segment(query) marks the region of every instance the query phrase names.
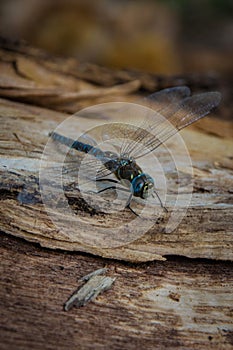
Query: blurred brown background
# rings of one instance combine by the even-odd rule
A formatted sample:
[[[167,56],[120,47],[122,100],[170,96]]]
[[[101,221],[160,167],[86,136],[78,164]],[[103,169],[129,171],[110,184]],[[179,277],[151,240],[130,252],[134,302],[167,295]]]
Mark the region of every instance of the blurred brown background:
[[[97,1],[87,0],[0,0],[0,35],[12,39],[24,39],[31,45],[45,49],[49,52],[65,56],[72,56],[77,58],[82,62],[91,62],[110,67],[138,69],[158,73],[167,74],[203,72],[207,73],[216,72],[226,76],[233,73],[233,0],[153,0],[138,0],[132,1],[102,0]]]

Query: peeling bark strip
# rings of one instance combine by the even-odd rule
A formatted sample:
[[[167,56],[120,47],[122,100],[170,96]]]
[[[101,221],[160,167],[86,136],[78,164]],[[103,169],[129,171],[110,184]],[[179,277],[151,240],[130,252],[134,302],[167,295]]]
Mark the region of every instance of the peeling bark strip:
[[[107,276],[103,276],[97,275],[101,272],[98,270],[89,275],[85,276],[81,279],[85,281],[87,277],[88,278],[87,282],[74,293],[67,301],[64,306],[64,311],[68,311],[74,306],[79,307],[84,306],[91,301],[92,301],[101,293],[109,289],[110,289],[116,278],[112,278]],[[101,271],[102,274],[105,271]],[[103,270],[105,269],[100,269]]]

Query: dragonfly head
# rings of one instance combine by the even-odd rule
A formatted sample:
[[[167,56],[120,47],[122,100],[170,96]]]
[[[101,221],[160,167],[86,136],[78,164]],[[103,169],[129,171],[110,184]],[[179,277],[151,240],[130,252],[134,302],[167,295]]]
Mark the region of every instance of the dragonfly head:
[[[131,192],[132,192],[134,196],[144,198],[142,199],[147,199],[152,193],[154,190],[154,182],[153,178],[150,175],[143,173],[135,177],[131,183]]]

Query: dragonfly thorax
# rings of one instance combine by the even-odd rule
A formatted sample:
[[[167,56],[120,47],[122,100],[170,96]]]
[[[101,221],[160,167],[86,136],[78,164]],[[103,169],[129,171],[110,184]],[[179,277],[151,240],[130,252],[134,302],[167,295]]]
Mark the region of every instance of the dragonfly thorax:
[[[118,162],[118,167],[114,174],[122,183],[128,183],[128,186],[129,188],[132,181],[132,180],[142,172],[141,168],[138,166],[133,158],[129,158],[123,157],[118,158],[117,164]]]
[[[133,195],[145,199],[154,191],[154,182],[153,178],[149,175],[144,173],[136,162],[134,158],[130,157],[129,158],[125,157],[118,158],[118,162],[120,165],[116,171],[115,170],[115,175],[120,181],[124,186],[128,187]]]

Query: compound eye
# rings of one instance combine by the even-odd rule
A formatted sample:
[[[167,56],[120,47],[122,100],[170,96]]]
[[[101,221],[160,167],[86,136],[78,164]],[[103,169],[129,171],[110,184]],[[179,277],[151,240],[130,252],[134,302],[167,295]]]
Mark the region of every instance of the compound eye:
[[[140,182],[138,182],[136,186],[136,191],[139,192],[140,191],[142,187],[142,183]]]
[[[146,183],[143,188],[143,197],[145,200],[148,196],[148,186]]]
[[[141,197],[142,192],[144,183],[143,182],[141,178],[136,178],[132,181],[131,186],[131,190],[135,196],[139,197],[139,196]]]
[[[143,190],[143,198],[145,198],[145,199],[149,197],[152,193],[154,189],[154,182],[149,182],[145,184]]]

